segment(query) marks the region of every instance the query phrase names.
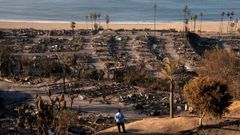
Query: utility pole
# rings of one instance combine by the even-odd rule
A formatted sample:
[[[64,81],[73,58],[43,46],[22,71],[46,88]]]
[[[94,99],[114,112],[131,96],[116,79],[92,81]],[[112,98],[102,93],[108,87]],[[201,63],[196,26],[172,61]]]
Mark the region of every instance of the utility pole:
[[[184,10],[183,8],[184,16],[184,28],[183,37],[185,38],[184,41],[184,50],[186,54],[187,40],[188,26],[189,19],[190,13],[190,8],[189,10],[188,5],[185,5]],[[186,2],[187,4],[187,1]]]
[[[156,0],[153,7],[154,9],[154,37],[156,37],[156,8],[157,10]]]

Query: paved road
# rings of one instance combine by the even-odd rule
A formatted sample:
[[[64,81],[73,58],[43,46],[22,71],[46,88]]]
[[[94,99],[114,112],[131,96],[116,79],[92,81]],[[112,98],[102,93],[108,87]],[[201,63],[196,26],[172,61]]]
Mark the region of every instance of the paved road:
[[[74,101],[73,107],[77,110],[79,110],[79,107],[81,111],[90,112],[97,112],[110,114],[113,117],[119,107],[122,108],[122,109],[125,114],[127,119],[140,119],[146,117],[146,115],[140,114],[139,113],[134,111],[132,106],[130,105],[126,106],[120,103],[106,104],[101,104],[103,103],[99,102],[99,99],[94,101],[90,104],[88,100],[81,100],[80,98],[76,98]],[[44,88],[26,87],[19,87],[15,84],[3,82],[1,80],[0,84],[0,88],[5,92],[1,92],[0,94],[4,97],[5,101],[7,100],[7,104],[12,104],[20,101],[23,102],[27,102],[31,104],[33,104],[33,97],[37,94],[41,95],[43,99],[49,100],[44,91]],[[66,94],[67,106],[71,107],[70,106],[70,99]],[[56,97],[58,95],[53,95],[53,97]]]

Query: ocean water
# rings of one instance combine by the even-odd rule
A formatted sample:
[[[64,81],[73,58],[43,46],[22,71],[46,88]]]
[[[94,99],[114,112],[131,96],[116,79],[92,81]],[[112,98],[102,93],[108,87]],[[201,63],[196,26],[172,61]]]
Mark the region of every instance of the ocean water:
[[[85,22],[85,16],[92,12],[101,12],[102,20],[104,22],[104,16],[109,15],[110,17],[110,22],[152,22],[154,18],[154,10],[153,6],[155,1],[157,5],[156,13],[157,17],[156,18],[158,22],[178,21],[182,21],[183,17],[183,9],[186,3],[188,4],[191,10],[191,14],[194,15],[203,12],[203,21],[220,21],[220,13],[224,11],[226,12],[231,11],[235,12],[235,17],[240,17],[240,0],[0,0],[0,20],[30,21],[70,21]]]

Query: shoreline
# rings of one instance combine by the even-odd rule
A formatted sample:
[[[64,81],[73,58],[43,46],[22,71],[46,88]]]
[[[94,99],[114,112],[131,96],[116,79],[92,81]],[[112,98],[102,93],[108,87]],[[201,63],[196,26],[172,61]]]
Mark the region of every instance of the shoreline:
[[[73,20],[68,21],[48,20],[22,20],[6,19],[0,19],[0,22],[8,22],[25,23],[48,23],[52,24],[50,23],[63,24],[68,24],[72,22]],[[154,22],[152,21],[110,21],[110,24],[154,24]],[[168,23],[183,23],[183,21],[156,21],[157,24]],[[218,23],[221,21],[204,21],[204,20],[201,22],[206,23]],[[73,21],[76,23],[82,24],[86,24],[86,21]],[[101,20],[101,24],[104,24],[105,22],[105,20]],[[197,20],[198,23],[200,23],[200,20]],[[88,20],[89,23],[92,23],[90,22],[92,21]],[[97,20],[96,22],[98,23],[99,21]],[[223,22],[227,22],[226,20]]]
[[[61,21],[20,21],[16,20],[12,21],[6,20],[0,20],[0,29],[18,29],[29,28],[43,30],[60,30],[64,29],[68,30],[71,29],[70,26],[70,20],[69,22]],[[110,22],[109,24],[109,28],[114,30],[121,29],[131,30],[132,29],[154,29],[154,23],[152,22]],[[183,22],[156,22],[156,30],[161,30],[174,29],[178,31],[182,31],[183,29]],[[205,21],[203,22],[202,23],[202,31],[205,32],[219,32],[220,21]],[[76,22],[76,28],[74,29],[91,29],[92,25],[91,26],[91,22],[85,23],[87,22]],[[225,33],[227,30],[227,21],[223,22],[223,32]],[[199,20],[196,24],[196,30],[197,32],[200,28],[200,22]],[[107,26],[105,22],[101,22],[101,26],[106,30]],[[190,22],[188,26],[193,28],[193,23]]]

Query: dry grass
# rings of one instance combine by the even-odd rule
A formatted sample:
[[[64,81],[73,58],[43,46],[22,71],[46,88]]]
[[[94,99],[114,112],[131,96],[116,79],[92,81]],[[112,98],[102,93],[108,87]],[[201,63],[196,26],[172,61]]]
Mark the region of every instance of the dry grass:
[[[239,118],[240,114],[240,101],[236,101],[234,102],[230,105],[228,109],[229,109],[230,113],[225,115],[227,116],[225,117],[234,117],[232,118],[236,117],[234,118]]]
[[[198,130],[198,117],[191,116],[187,117],[186,116],[182,117],[178,117],[173,119],[167,118],[149,118],[134,122],[125,125],[128,133],[123,135],[145,134],[148,135],[152,134],[153,135],[161,135],[175,134],[179,134],[179,132],[187,131],[191,132],[197,130]],[[240,114],[240,101],[235,101],[229,108],[230,113],[225,116],[224,120],[215,120],[211,118],[206,118],[203,120],[203,124],[210,125],[218,125],[218,123],[226,121],[229,117],[232,118],[239,118]],[[217,128],[213,128],[209,127],[210,128],[200,130],[199,132],[204,132],[208,134],[214,134],[214,132],[220,134],[228,133],[236,135],[240,132],[240,130],[236,129],[233,129],[237,127],[231,126],[228,129],[229,125],[227,125],[222,127]],[[108,129],[101,132],[100,134],[107,135],[118,134],[117,127],[113,127]]]
[[[127,132],[129,132],[129,134],[147,134],[152,133],[152,134],[156,133],[160,134],[169,133],[169,134],[178,133],[178,132],[187,130],[192,129],[197,127],[198,119],[197,117],[178,117],[173,119],[167,118],[150,118],[134,122],[130,123],[126,125]],[[117,127],[113,127],[102,132],[102,134],[118,133],[117,132]]]

